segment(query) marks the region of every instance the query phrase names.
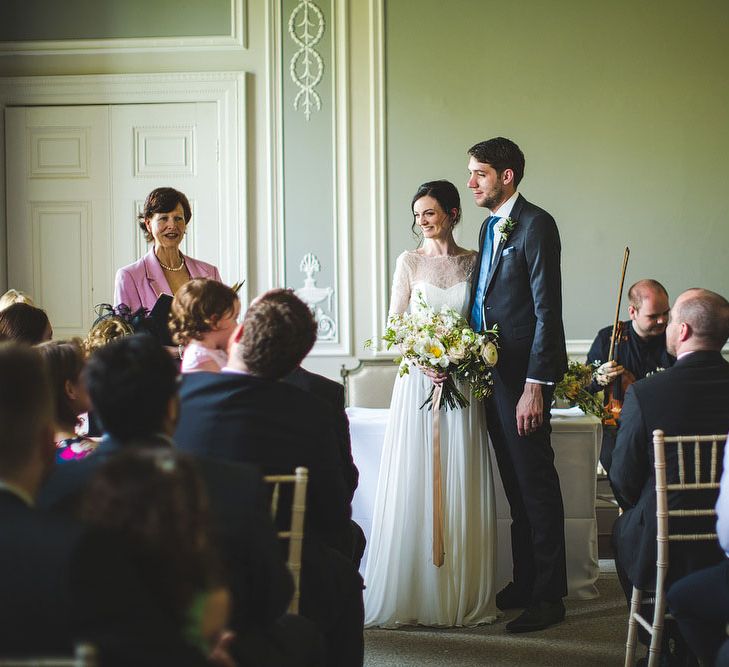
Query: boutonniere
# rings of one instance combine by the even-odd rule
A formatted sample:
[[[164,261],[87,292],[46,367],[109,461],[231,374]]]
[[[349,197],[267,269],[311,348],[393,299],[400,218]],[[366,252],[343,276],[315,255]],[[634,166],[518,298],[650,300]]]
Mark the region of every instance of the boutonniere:
[[[496,227],[496,229],[501,236],[501,240],[505,242],[508,238],[518,221],[510,217],[507,217],[499,222]]]

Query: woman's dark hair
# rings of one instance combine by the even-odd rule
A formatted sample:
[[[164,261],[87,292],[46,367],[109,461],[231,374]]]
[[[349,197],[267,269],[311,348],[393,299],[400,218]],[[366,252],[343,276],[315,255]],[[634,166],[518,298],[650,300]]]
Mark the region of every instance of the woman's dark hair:
[[[204,278],[197,278],[189,281],[179,288],[172,301],[169,326],[173,341],[180,345],[186,345],[192,340],[201,340],[204,334],[212,330],[217,321],[227,314],[233,312],[238,299],[236,292],[231,288],[217,281]]]
[[[435,199],[446,214],[450,216],[452,209],[457,209],[457,213],[452,220],[452,226],[454,226],[461,220],[461,213],[460,196],[457,189],[454,184],[446,180],[435,180],[437,181],[426,182],[419,186],[411,202],[411,212],[413,212],[415,204],[421,197],[429,196]],[[419,238],[418,227],[413,214],[412,232],[415,236]]]
[[[155,213],[166,213],[175,209],[179,203],[182,207],[186,226],[189,222],[192,214],[189,202],[185,194],[171,187],[163,187],[154,189],[147,197],[142,211],[138,216],[138,223],[140,228],[143,232],[147,242],[152,242],[154,239],[146,227],[145,220],[152,218]]]
[[[49,320],[44,310],[24,303],[15,303],[0,312],[0,340],[13,340],[31,345],[35,345],[44,341],[45,334],[50,324]]]
[[[189,458],[170,449],[135,447],[121,452],[99,468],[90,483],[82,505],[82,519],[122,537],[138,558],[138,564],[142,581],[183,625],[196,595],[220,585],[220,569],[210,535],[211,521],[207,496],[201,480]]]
[[[72,430],[78,421],[78,417],[66,392],[66,381],[77,383],[85,362],[84,353],[79,342],[75,340],[69,341],[47,341],[37,347],[46,364],[49,372],[54,398],[57,423]]]

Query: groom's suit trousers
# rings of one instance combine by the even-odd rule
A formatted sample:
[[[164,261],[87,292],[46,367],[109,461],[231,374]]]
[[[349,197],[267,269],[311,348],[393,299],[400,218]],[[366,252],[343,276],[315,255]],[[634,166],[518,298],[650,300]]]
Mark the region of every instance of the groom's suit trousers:
[[[553,394],[554,386],[542,385],[545,418],[542,427],[532,434],[522,437],[518,435],[514,415],[522,389],[506,385],[494,372],[495,394],[486,401],[487,422],[505,492],[510,505],[512,518],[511,535],[513,566],[513,581],[518,588],[530,594],[532,601],[556,601],[567,595],[567,584],[565,558],[564,511],[559,481],[554,464],[554,455],[550,442],[551,425],[549,408]]]

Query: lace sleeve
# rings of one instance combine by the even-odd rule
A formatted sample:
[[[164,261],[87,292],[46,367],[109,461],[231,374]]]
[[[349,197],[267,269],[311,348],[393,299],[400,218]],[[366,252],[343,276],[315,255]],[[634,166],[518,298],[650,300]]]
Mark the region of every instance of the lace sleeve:
[[[397,259],[393,279],[390,303],[389,314],[406,312],[409,304],[411,290],[410,287],[410,272],[406,261],[407,253],[402,253]]]

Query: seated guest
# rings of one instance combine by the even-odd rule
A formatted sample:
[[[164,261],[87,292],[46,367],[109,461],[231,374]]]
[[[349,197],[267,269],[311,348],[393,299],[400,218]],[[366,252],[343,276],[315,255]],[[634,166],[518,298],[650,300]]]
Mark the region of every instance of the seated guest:
[[[0,311],[4,310],[11,305],[15,303],[24,303],[30,305],[34,305],[32,299],[26,294],[21,291],[13,289],[10,289],[0,297]]]
[[[672,308],[666,332],[667,350],[678,359],[673,367],[632,384],[626,393],[609,477],[623,512],[614,523],[613,536],[617,571],[628,599],[633,585],[643,589],[654,587],[656,554],[656,499],[652,431],[661,428],[667,435],[723,433],[729,431],[729,364],[722,357],[721,350],[729,335],[729,303],[721,296],[705,289],[690,289],[681,294]],[[672,547],[667,584],[687,573],[721,561],[721,551],[714,545],[689,543]]]
[[[302,567],[301,614],[314,618],[325,632],[329,646],[328,665],[361,665],[363,652],[361,580],[353,564],[354,545],[360,533],[351,521],[350,491],[344,474],[347,464],[337,443],[331,406],[315,396],[280,380],[295,370],[315,343],[316,324],[307,305],[288,290],[277,289],[267,292],[253,301],[232,336],[228,365],[219,374],[197,373],[184,375],[182,381],[180,415],[175,437],[179,447],[188,452],[231,461],[242,461],[259,466],[265,474],[290,473],[299,465],[309,468],[304,553],[310,557],[314,550],[326,547],[337,550],[348,559],[349,568],[341,567],[342,591],[335,591],[338,608],[328,602],[321,585],[333,589],[334,555],[328,558],[329,577],[322,563]],[[321,573],[319,588],[313,584],[317,570]],[[336,610],[345,604],[347,613]]]
[[[358,484],[359,473],[352,457],[349,423],[345,408],[344,388],[342,384],[320,375],[308,371],[299,365],[289,374],[284,377],[283,381],[293,385],[322,399],[331,406],[334,419],[335,434],[344,466],[343,470],[348,491],[348,500],[351,501]]]
[[[293,587],[270,517],[260,473],[250,466],[196,458],[193,465],[202,479],[210,501],[213,538],[223,561],[232,597],[230,628],[237,634],[237,641],[229,648],[241,665],[252,659],[262,666],[306,666],[317,663],[318,637],[312,627],[303,619],[284,616],[292,595]],[[167,451],[174,445],[170,437],[174,430],[179,407],[176,364],[156,339],[147,335],[134,335],[120,338],[97,350],[89,360],[83,374],[92,404],[104,427],[104,435],[96,453],[80,461],[73,461],[56,469],[42,489],[39,499],[41,505],[59,512],[78,513],[81,497],[96,469],[122,452],[143,447]]]
[[[56,447],[56,460],[59,464],[69,460],[83,458],[95,450],[98,445],[97,441],[77,434],[77,429],[80,423],[79,417],[90,409],[88,394],[81,376],[85,361],[84,354],[79,344],[74,341],[48,341],[37,347],[47,366],[50,376],[55,405],[55,428],[54,439]]]
[[[141,585],[129,561],[124,558],[122,546],[109,536],[87,528],[71,520],[50,515],[34,508],[34,498],[53,464],[55,449],[53,441],[53,401],[47,370],[37,351],[10,342],[0,346],[0,550],[0,650],[2,656],[70,651],[76,642],[90,641],[98,647],[102,665],[205,665],[201,654],[183,643],[146,589]]]
[[[675,360],[666,349],[666,326],[670,309],[667,291],[659,282],[651,279],[642,279],[628,289],[629,304],[628,311],[630,319],[621,323],[622,333],[615,341],[614,361],[607,361],[613,331],[611,326],[600,329],[587,355],[587,364],[600,364],[589,390],[594,393],[605,389],[605,402],[607,402],[609,386],[614,398],[623,401],[624,397],[621,377],[626,371],[635,381],[671,366]],[[616,435],[616,426],[604,425],[600,460],[605,470],[609,472]]]
[[[0,340],[12,340],[30,345],[36,345],[44,341],[51,340],[52,336],[52,327],[44,310],[24,303],[15,303],[0,311]]]
[[[217,281],[201,278],[191,280],[180,288],[173,299],[169,325],[173,341],[183,347],[181,370],[184,373],[202,371],[218,372],[227,364],[229,339],[236,325],[240,309],[240,302],[236,293],[233,289]]]
[[[703,664],[714,665],[720,647],[727,639],[726,628],[729,621],[729,448],[725,443],[722,473],[719,496],[716,506],[717,518],[716,528],[718,539],[726,557],[717,565],[697,571],[675,582],[668,591],[667,600],[669,608],[677,622],[682,635],[693,653]]]
[[[336,442],[332,410],[324,401],[289,384],[277,382],[296,368],[315,343],[316,325],[308,307],[289,290],[277,289],[266,293],[254,300],[232,336],[229,363],[220,374],[191,374],[182,377],[180,416],[174,440],[182,450],[214,458],[256,464],[266,474],[292,473],[297,466],[309,467],[309,482],[307,494],[307,533],[318,535],[328,544],[347,554],[351,553],[350,502],[344,472],[345,465]]]
[[[135,547],[137,571],[147,587],[185,635],[205,653],[209,653],[225,628],[229,617],[230,594],[222,582],[221,568],[212,543],[208,502],[202,483],[191,461],[166,449],[131,448],[103,464],[95,474],[85,495],[81,515],[89,523],[117,534]]]

